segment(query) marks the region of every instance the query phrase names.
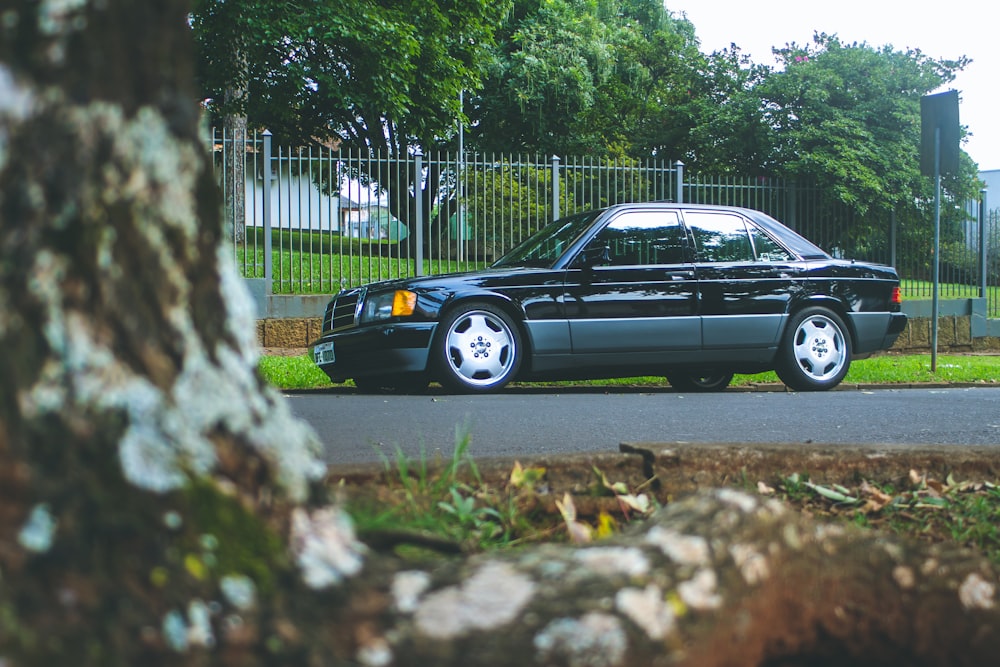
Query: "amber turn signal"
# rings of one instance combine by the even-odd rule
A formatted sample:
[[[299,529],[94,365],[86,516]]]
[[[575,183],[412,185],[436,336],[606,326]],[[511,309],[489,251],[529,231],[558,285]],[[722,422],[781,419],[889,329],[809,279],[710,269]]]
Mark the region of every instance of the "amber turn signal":
[[[391,316],[408,316],[413,314],[416,302],[416,294],[412,292],[404,290],[397,290],[394,295]]]

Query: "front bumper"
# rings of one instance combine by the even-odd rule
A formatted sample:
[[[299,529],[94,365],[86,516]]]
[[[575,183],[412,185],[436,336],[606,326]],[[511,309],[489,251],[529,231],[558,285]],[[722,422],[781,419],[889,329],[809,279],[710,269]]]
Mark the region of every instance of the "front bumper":
[[[425,372],[428,368],[430,343],[436,326],[434,322],[395,323],[357,328],[324,335],[312,344],[310,353],[313,359],[333,382],[342,382],[350,378]],[[332,355],[329,347],[332,343]]]

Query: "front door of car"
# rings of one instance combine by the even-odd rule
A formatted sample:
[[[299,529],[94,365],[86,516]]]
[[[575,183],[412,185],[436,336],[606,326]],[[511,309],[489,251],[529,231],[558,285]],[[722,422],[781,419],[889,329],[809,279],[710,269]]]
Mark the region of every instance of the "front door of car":
[[[655,353],[700,348],[701,328],[696,312],[696,278],[693,264],[688,261],[691,251],[677,213],[671,210],[646,209],[639,211],[627,211],[614,218],[588,245],[576,263],[568,270],[564,301],[574,354],[615,353]]]
[[[704,349],[766,348],[776,346],[789,301],[800,286],[799,278],[803,269],[802,264],[754,224],[737,213],[701,210],[685,210],[684,220],[694,239],[697,254],[696,269],[700,294],[699,308],[702,324]]]

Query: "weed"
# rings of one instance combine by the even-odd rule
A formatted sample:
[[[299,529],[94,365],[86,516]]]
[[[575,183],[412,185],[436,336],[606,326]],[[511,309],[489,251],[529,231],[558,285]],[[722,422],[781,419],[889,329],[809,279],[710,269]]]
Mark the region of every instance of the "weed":
[[[863,481],[852,489],[835,483],[821,485],[810,482],[806,476],[795,473],[784,476],[778,484],[783,499],[795,508],[817,516],[843,520],[865,528],[880,528],[934,542],[950,542],[982,551],[990,560],[1000,563],[1000,488],[989,482],[959,482],[950,477],[943,482],[911,472],[908,486],[897,487],[893,484],[880,484]]]

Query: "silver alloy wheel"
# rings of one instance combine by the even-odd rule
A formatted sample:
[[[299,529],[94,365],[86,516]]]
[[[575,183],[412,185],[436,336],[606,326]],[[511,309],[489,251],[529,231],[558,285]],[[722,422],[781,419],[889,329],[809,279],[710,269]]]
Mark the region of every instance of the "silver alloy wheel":
[[[848,361],[848,354],[843,331],[835,321],[823,314],[817,313],[805,318],[797,327],[793,338],[792,351],[795,360],[802,373],[810,379],[818,383],[826,382],[837,376]]]
[[[455,376],[470,387],[486,388],[502,383],[515,367],[517,355],[517,340],[506,322],[495,313],[484,310],[471,310],[460,315],[451,325],[446,335],[445,348],[447,362]]]

